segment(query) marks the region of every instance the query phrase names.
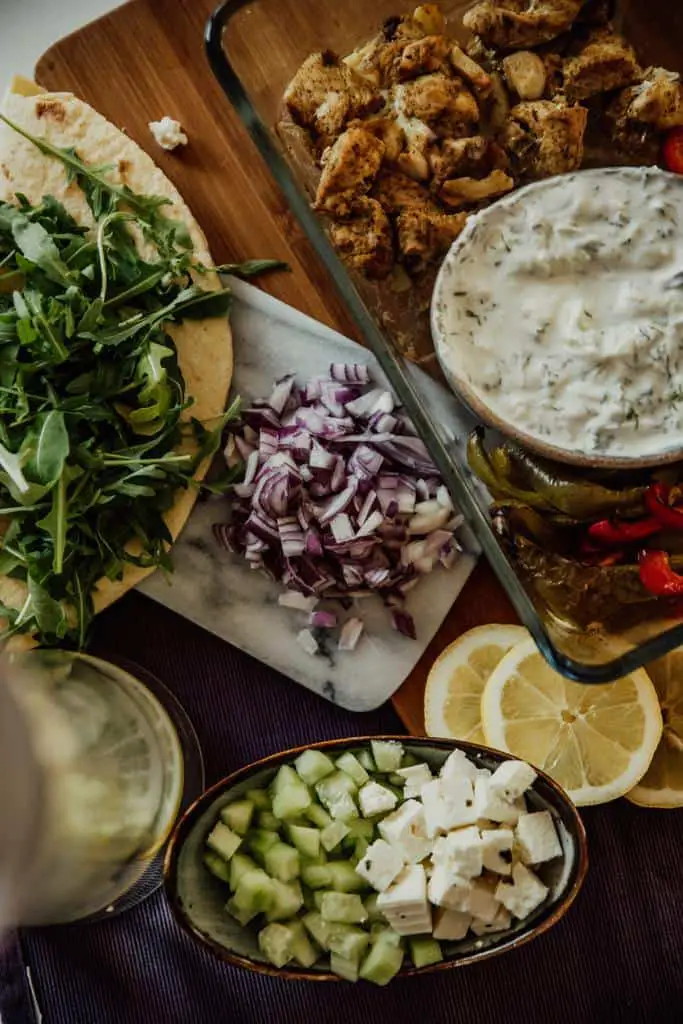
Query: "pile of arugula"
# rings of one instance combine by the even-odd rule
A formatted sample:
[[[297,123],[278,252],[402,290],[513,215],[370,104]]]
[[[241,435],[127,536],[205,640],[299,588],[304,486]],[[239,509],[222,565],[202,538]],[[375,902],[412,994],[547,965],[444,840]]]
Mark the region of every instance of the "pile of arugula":
[[[207,425],[181,416],[191,405],[178,364],[176,349],[164,326],[186,319],[226,316],[232,303],[229,291],[206,291],[192,281],[206,269],[194,262],[191,242],[184,225],[165,215],[166,199],[138,194],[107,179],[107,167],[88,167],[73,150],[59,149],[31,135],[1,115],[0,119],[34,143],[47,157],[62,161],[69,181],[76,182],[85,195],[96,226],[81,228],[56,199],[48,195],[35,207],[17,193],[17,205],[0,203],[0,521],[7,526],[0,541],[0,573],[26,582],[28,596],[19,610],[0,605],[9,633],[30,632],[43,644],[65,643],[83,646],[93,612],[92,591],[98,579],[119,580],[126,564],[170,570],[169,549],[172,540],[164,519],[180,488],[191,487],[198,465],[218,447],[224,425],[236,412],[236,402],[218,422]],[[230,269],[249,275],[281,265],[273,261],[256,261]],[[155,257],[143,260],[134,242],[133,225],[151,245]],[[193,437],[192,454],[178,453],[189,432]],[[133,538],[139,543],[139,555],[126,550]]]

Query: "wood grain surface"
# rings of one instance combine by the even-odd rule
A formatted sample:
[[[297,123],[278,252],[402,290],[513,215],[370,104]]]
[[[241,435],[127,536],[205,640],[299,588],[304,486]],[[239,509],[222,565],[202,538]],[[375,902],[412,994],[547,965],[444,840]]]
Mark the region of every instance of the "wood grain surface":
[[[179,188],[208,236],[215,261],[221,263],[262,256],[277,257],[290,263],[292,273],[271,276],[262,286],[277,298],[358,340],[357,330],[284,201],[267,168],[213,76],[204,55],[203,28],[216,0],[134,0],[54,45],[38,62],[35,78],[48,89],[73,91],[122,128],[148,152]],[[408,729],[417,735],[424,732],[422,705],[426,675],[436,655],[466,629],[488,622],[516,622],[515,613],[489,566],[482,561],[424,655],[393,700]],[[624,25],[644,61],[682,69],[683,3],[677,0],[623,0]],[[181,120],[190,137],[191,146],[167,155],[153,144],[147,125],[167,113]],[[407,5],[397,0],[397,11]]]

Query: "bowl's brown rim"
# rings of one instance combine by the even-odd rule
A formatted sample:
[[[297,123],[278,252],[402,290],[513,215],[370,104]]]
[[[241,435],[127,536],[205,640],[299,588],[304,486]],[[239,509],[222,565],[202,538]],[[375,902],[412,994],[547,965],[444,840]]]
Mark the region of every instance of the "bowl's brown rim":
[[[450,739],[387,734],[370,736],[353,736],[306,744],[280,751],[248,764],[215,783],[190,806],[175,827],[167,847],[164,862],[164,891],[173,916],[184,932],[207,947],[216,957],[226,963],[268,976],[300,981],[335,982],[344,980],[329,972],[312,972],[303,968],[295,970],[279,968],[241,956],[216,942],[197,928],[181,907],[177,895],[177,867],[182,846],[198,817],[220,794],[257,772],[290,760],[311,748],[323,750],[368,744],[372,741],[395,741],[408,745],[436,747],[447,750],[460,749],[469,754],[484,754],[503,761],[514,759],[514,755],[485,746]],[[577,861],[573,868],[573,880],[566,893],[545,917],[535,925],[502,943],[472,953],[419,968],[402,968],[398,977],[422,975],[464,966],[489,959],[524,945],[546,932],[562,919],[575,901],[585,879],[589,863],[586,831],[578,810],[563,789],[542,770],[536,769],[539,779],[552,791],[568,815],[562,819],[577,843]]]
[[[683,460],[683,446],[672,447],[650,455],[636,456],[610,456],[557,446],[543,441],[519,428],[493,411],[462,374],[446,360],[443,353],[448,346],[438,324],[436,313],[447,269],[455,257],[465,246],[473,230],[487,213],[516,203],[527,195],[557,183],[557,178],[549,178],[529,184],[500,199],[473,216],[459,237],[455,240],[441,263],[432,294],[430,314],[431,332],[435,350],[441,368],[453,391],[475,415],[493,428],[543,457],[574,466],[585,468],[612,469],[642,469],[674,463]],[[658,168],[610,167],[578,169],[565,177],[573,177],[601,173],[605,176],[625,171],[655,170],[662,175],[669,173]],[[680,184],[680,178],[675,175],[668,175]]]

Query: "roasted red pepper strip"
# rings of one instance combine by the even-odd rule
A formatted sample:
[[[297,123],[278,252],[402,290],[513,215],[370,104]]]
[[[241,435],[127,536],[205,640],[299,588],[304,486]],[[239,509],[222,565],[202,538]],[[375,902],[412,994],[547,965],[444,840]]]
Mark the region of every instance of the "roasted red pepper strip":
[[[628,521],[602,520],[591,524],[588,530],[589,537],[597,543],[612,546],[619,546],[640,541],[660,531],[663,525],[658,518],[653,516],[630,522]]]
[[[670,557],[667,552],[654,550],[642,551],[639,557],[639,573],[642,584],[651,594],[658,596],[683,596],[683,576],[673,571],[670,562]]]
[[[652,516],[656,518],[662,525],[672,529],[683,530],[683,510],[669,504],[670,487],[662,482],[657,482],[647,489],[645,496],[645,504]]]
[[[677,126],[672,129],[668,132],[663,145],[663,159],[666,169],[677,174],[683,174],[683,127]]]

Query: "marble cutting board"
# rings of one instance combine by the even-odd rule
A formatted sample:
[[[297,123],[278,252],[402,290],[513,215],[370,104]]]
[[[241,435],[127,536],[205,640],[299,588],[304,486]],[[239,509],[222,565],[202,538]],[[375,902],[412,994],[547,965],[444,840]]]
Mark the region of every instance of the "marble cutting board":
[[[197,504],[173,551],[174,572],[169,580],[159,572],[141,584],[140,591],[262,661],[278,671],[348,710],[365,711],[378,707],[395,692],[412,669],[462,589],[476,562],[477,545],[466,526],[457,534],[465,552],[452,570],[435,570],[408,595],[407,607],[415,619],[418,641],[407,639],[393,629],[388,611],[377,597],[362,598],[342,617],[358,616],[365,622],[365,632],[354,652],[338,652],[334,641],[316,656],[308,655],[296,641],[297,632],[307,625],[307,614],[277,604],[282,588],[248,567],[243,560],[223,550],[213,538],[212,524],[227,520],[226,498],[211,498]],[[377,381],[385,381],[371,354],[351,341],[244,282],[231,280],[236,299],[232,315],[236,362],[232,390],[246,399],[267,396],[275,379],[292,370],[302,379],[327,371],[331,362],[368,362]],[[452,395],[421,373],[420,384],[428,393],[433,413],[452,428],[454,443],[466,436],[470,423]]]

